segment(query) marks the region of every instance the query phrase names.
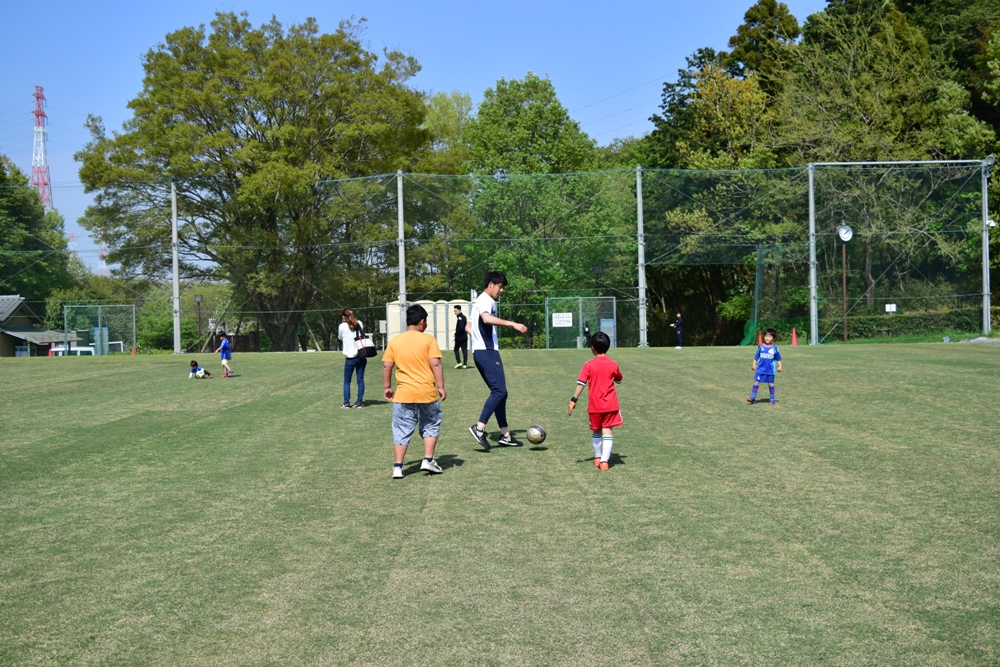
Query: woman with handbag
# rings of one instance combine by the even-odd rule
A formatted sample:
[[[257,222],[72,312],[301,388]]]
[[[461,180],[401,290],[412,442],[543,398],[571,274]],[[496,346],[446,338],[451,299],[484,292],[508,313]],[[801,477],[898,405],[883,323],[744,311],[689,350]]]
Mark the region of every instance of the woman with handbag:
[[[341,342],[342,351],[346,358],[344,373],[343,395],[345,399],[341,408],[351,408],[350,396],[351,390],[351,376],[356,373],[358,389],[356,402],[352,404],[354,408],[361,408],[365,389],[364,376],[367,360],[370,356],[374,356],[375,349],[372,340],[364,333],[362,323],[358,320],[351,309],[345,308],[342,312],[342,322],[338,329],[338,337]]]

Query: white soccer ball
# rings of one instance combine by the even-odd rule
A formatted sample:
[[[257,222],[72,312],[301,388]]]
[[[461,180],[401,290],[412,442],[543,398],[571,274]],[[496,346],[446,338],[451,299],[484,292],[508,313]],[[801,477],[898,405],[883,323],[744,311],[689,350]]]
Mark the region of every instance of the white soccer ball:
[[[527,439],[533,444],[541,444],[545,439],[547,434],[543,427],[536,425],[531,425],[527,431]]]
[[[205,377],[206,373],[203,369],[199,369],[201,370],[196,371],[195,375],[197,379],[202,379]]]

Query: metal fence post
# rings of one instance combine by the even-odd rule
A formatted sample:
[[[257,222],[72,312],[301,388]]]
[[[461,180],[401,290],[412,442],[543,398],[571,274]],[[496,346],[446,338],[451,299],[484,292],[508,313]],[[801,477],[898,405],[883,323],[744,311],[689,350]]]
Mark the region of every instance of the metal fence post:
[[[644,235],[643,201],[642,186],[642,167],[637,165],[636,170],[637,214],[638,268],[638,289],[639,347],[643,348],[648,347],[646,301],[646,274]]]
[[[817,271],[815,196],[814,183],[815,165],[811,162],[808,166],[808,195],[809,217],[809,281],[810,303],[810,334],[809,345],[819,345]]]
[[[981,169],[982,173],[982,256],[983,276],[982,280],[983,298],[983,331],[985,336],[989,336],[991,332],[991,295],[990,272],[990,252],[989,243],[990,225],[988,205],[988,190],[989,172],[995,161],[993,155],[982,161]]]
[[[406,297],[405,248],[403,191],[403,173],[400,169],[397,173],[397,208],[398,228],[397,233],[398,255],[399,290],[400,325],[400,332],[406,331]]]
[[[179,236],[178,231],[176,186],[172,180],[171,185],[171,196],[172,250],[173,278],[172,282],[173,330],[174,354],[181,354],[181,332],[180,309],[179,268],[178,241]]]

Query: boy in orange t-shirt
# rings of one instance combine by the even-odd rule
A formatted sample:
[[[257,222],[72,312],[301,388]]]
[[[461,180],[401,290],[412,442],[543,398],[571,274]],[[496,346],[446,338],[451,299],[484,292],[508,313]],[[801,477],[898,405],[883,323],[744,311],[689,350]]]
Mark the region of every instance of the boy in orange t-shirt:
[[[403,461],[411,438],[419,422],[420,434],[424,441],[424,458],[419,469],[435,474],[443,470],[434,458],[434,454],[442,420],[441,402],[446,398],[440,349],[435,338],[424,333],[427,326],[427,312],[421,305],[411,305],[406,312],[407,331],[393,338],[389,343],[383,355],[384,398],[393,401],[392,427],[395,453],[392,479],[403,478]],[[395,366],[397,387],[395,393],[391,386],[392,371]]]
[[[610,347],[610,338],[605,332],[597,332],[592,338],[591,347],[595,358],[585,363],[578,378],[575,392],[569,403],[569,414],[571,414],[584,387],[588,387],[588,410],[592,435],[592,443],[595,455],[594,463],[597,468],[604,471],[609,470],[609,461],[613,444],[612,429],[623,424],[615,386],[622,381],[622,374],[617,363],[605,355]]]

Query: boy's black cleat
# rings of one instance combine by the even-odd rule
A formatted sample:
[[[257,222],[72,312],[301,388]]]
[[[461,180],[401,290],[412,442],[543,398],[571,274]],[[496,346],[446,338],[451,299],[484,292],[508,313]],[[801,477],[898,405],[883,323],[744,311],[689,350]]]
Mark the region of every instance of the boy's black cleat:
[[[746,399],[749,404],[753,404],[757,401],[753,398],[749,397]]]
[[[489,451],[491,447],[487,439],[485,431],[480,431],[475,424],[469,427],[469,431],[477,442],[483,449]]]

